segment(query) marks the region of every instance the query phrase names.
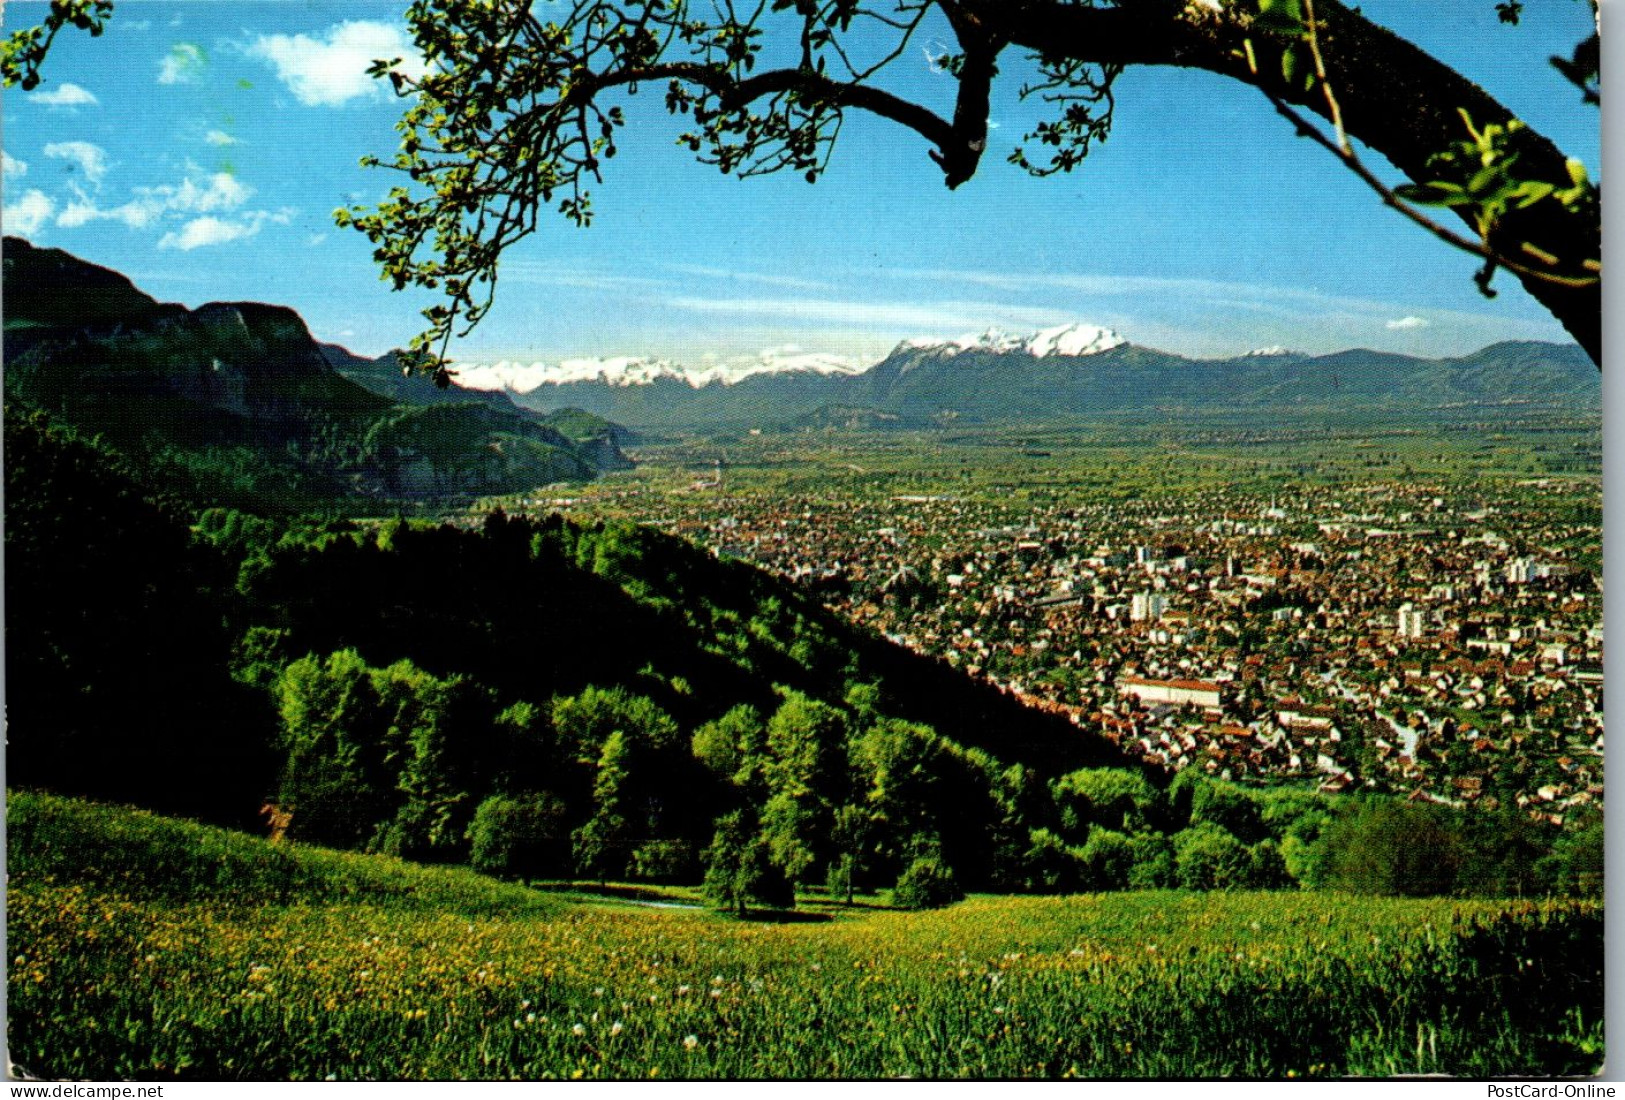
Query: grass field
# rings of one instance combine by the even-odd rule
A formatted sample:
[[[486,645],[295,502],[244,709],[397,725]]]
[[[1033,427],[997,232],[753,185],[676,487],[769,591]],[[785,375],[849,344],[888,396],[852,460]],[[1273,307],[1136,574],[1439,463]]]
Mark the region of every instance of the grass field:
[[[264,841],[133,811],[16,792],[9,797],[9,1047],[18,1071],[39,1077],[244,1079],[1104,1077],[1591,1074],[1602,1065],[1602,907],[1595,903],[1397,900],[1308,893],[1128,893],[1049,898],[980,897],[928,914],[806,904],[801,921],[740,922],[702,910],[524,889],[462,872]]]

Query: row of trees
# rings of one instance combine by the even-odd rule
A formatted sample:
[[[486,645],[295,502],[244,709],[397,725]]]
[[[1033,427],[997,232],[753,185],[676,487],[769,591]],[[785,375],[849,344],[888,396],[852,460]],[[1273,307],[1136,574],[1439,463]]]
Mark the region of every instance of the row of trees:
[[[744,703],[689,733],[649,698],[616,687],[587,689],[540,706],[526,701],[500,707],[496,693],[465,676],[436,677],[406,661],[372,668],[352,649],[321,658],[309,654],[288,664],[273,682],[282,723],[279,805],[291,815],[287,835],[313,842],[374,850],[418,859],[467,860],[479,871],[518,877],[704,881],[723,904],[793,904],[793,889],[843,874],[846,887],[892,885],[914,862],[931,858],[984,885],[991,875],[989,853],[974,850],[970,833],[981,821],[949,820],[949,787],[990,798],[999,768],[986,754],[949,745],[926,727],[869,714],[871,725],[854,737],[860,709],[834,706],[788,689],[770,715]]]
[[[466,860],[482,872],[518,878],[702,882],[714,904],[732,909],[793,907],[796,890],[819,886],[836,898],[889,888],[901,904],[932,905],[955,899],[963,889],[1058,892],[1156,888],[1194,889],[1324,887],[1389,894],[1595,892],[1601,884],[1600,824],[1556,838],[1515,814],[1497,817],[1387,799],[1332,799],[1296,788],[1249,790],[1186,770],[1164,789],[1131,769],[1080,769],[1046,782],[1036,772],[954,744],[928,727],[876,713],[871,690],[856,686],[839,706],[786,689],[771,713],[745,703],[688,732],[649,698],[613,688],[500,707],[495,693],[462,676],[439,679],[406,662],[376,669],[346,650],[291,662],[276,680],[286,754],[279,796],[296,838],[432,860]]]
[[[616,524],[576,525],[555,515],[539,520],[492,514],[478,531],[395,522],[368,528],[347,524],[272,523],[225,509],[211,509],[199,519],[199,534],[239,564],[233,590],[241,630],[282,664],[301,655],[353,648],[379,667],[406,658],[437,675],[468,674],[509,697],[541,701],[594,685],[619,685],[651,697],[689,729],[738,704],[776,708],[775,684],[839,705],[852,684],[874,684],[874,705],[888,714],[929,725],[955,742],[1051,772],[1089,765],[1121,764],[1124,758],[1103,740],[1081,735],[1066,719],[1031,711],[989,685],[968,679],[944,662],[919,656],[854,627],[793,587],[743,563],[719,561],[701,549],[648,529]]]

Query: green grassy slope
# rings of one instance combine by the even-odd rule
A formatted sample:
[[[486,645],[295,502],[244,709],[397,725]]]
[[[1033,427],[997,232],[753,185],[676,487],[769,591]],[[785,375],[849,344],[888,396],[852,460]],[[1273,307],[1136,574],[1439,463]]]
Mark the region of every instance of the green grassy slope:
[[[13,793],[10,804],[9,1051],[20,1070],[45,1077],[247,1079],[769,1078],[1282,1077],[1439,1073],[1472,1076],[1588,1074],[1601,1066],[1601,908],[1597,904],[1378,900],[1335,895],[1146,893],[1021,899],[980,897],[932,914],[860,911],[824,923],[737,923],[702,911],[576,904],[484,882],[464,872],[286,846],[95,804]]]
[[[325,905],[345,903],[414,907],[473,915],[499,912],[547,915],[560,908],[549,896],[457,868],[433,868],[385,856],[368,856],[291,842],[273,844],[248,834],[156,814],[144,810],[30,792],[12,792],[7,805],[7,870],[15,884],[67,883],[124,897],[176,904],[210,902],[231,905]]]

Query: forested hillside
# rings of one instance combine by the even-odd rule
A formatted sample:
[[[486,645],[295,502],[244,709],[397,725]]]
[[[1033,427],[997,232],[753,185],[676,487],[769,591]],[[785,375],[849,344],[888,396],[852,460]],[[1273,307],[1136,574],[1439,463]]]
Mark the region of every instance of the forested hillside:
[[[272,520],[216,507],[191,520],[180,499],[155,499],[116,457],[44,417],[7,412],[7,574],[12,782],[112,797],[249,825],[266,798],[292,811],[292,835],[435,858],[466,858],[476,813],[491,796],[553,800],[564,854],[555,874],[587,866],[620,877],[661,854],[665,875],[691,872],[724,811],[778,804],[787,836],[821,847],[830,814],[853,797],[847,751],[873,729],[941,764],[933,774],[990,798],[1010,765],[1021,783],[1084,765],[1121,762],[1104,744],[937,664],[860,634],[766,575],[644,530],[490,519],[481,532],[398,523],[363,529],[344,521]],[[922,836],[968,850],[983,842],[961,801],[946,800],[912,833],[893,827],[899,845]],[[800,753],[809,760],[799,771],[765,761]]]

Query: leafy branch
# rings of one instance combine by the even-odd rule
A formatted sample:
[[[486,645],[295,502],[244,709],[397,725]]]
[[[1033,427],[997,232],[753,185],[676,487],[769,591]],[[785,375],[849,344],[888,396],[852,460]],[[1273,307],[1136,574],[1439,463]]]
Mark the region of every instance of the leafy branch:
[[[1045,102],[1060,107],[1060,116],[1052,121],[1040,121],[1008,158],[1009,162],[1036,176],[1043,177],[1071,171],[1083,162],[1094,142],[1106,140],[1110,133],[1115,102],[1111,86],[1124,69],[1121,64],[1089,62],[1066,58],[1038,58],[1041,81],[1021,88],[1020,95],[1024,99],[1036,94]],[[1025,142],[1035,141],[1050,150],[1047,162],[1035,164],[1026,153]]]
[[[1496,296],[1490,283],[1497,268],[1567,288],[1594,286],[1600,282],[1601,262],[1589,256],[1574,264],[1522,239],[1510,245],[1502,242],[1504,217],[1513,210],[1524,210],[1548,199],[1595,218],[1599,197],[1580,160],[1566,159],[1567,180],[1553,181],[1523,176],[1514,171],[1520,157],[1515,144],[1526,128],[1518,119],[1476,127],[1465,109],[1457,109],[1469,136],[1429,158],[1428,167],[1441,172],[1441,178],[1389,188],[1360,158],[1344,129],[1340,104],[1328,79],[1312,0],[1259,0],[1253,27],[1286,42],[1280,48],[1281,77],[1288,87],[1298,84],[1307,92],[1320,87],[1334,131],[1328,135],[1261,78],[1257,47],[1250,37],[1243,42],[1247,63],[1257,85],[1277,112],[1293,124],[1297,133],[1331,152],[1388,205],[1444,242],[1485,260],[1473,280],[1485,297]],[[1476,239],[1452,230],[1420,211],[1419,206],[1455,207],[1476,228]],[[1502,12],[1503,21],[1516,22],[1516,5]]]
[[[85,31],[93,37],[101,36],[114,7],[113,0],[52,0],[46,18],[40,25],[15,31],[0,45],[0,84],[6,87],[19,86],[26,92],[35,89],[41,82],[41,68],[59,32],[67,25]]]
[[[416,78],[401,71],[398,60],[377,62],[370,70],[409,104],[397,128],[402,138],[394,158],[362,161],[406,176],[378,205],[336,210],[335,220],[368,236],[386,282],[440,291],[444,300],[423,310],[430,327],[411,343],[414,356],[442,385],[450,382],[447,354],[451,338],[469,333],[492,306],[503,250],[538,230],[541,209],[550,206],[576,227],[593,220],[592,191],[617,146],[631,98],[649,85],[663,86],[666,111],[695,123],[676,140],[719,171],[745,177],[792,170],[813,182],[825,171],[847,109],[861,109],[909,127],[931,140],[950,187],[970,177],[985,146],[988,89],[1000,43],[976,39],[972,25],[964,28],[971,62],[960,75],[960,102],[952,122],[867,81],[903,53],[931,5],[927,0],[893,0],[889,8],[857,0],[725,0],[703,5],[685,0],[591,0],[541,9],[519,0],[415,0],[406,15],[428,71]],[[842,37],[863,22],[890,37],[876,58],[860,59]],[[770,41],[797,45],[791,62],[773,69],[763,64]],[[559,20],[543,23],[537,13],[558,10]]]
[[[370,69],[406,102],[395,156],[362,160],[404,176],[376,205],[336,210],[336,220],[367,235],[386,282],[436,291],[443,299],[423,312],[430,327],[412,342],[413,362],[446,384],[449,341],[476,325],[492,305],[504,249],[535,232],[546,209],[581,227],[593,220],[592,190],[616,152],[631,100],[650,84],[663,89],[666,111],[693,120],[677,142],[717,169],[742,177],[791,170],[814,182],[827,169],[847,111],[862,109],[924,136],[949,188],[973,177],[988,146],[990,93],[1003,49],[1026,50],[1039,75],[1019,91],[1056,111],[1024,137],[1008,160],[1036,176],[1073,170],[1111,130],[1115,79],[1127,65],[1187,65],[1253,83],[1296,129],[1335,155],[1391,207],[1445,242],[1485,261],[1476,279],[1487,294],[1494,271],[1507,268],[1600,360],[1597,189],[1573,162],[1450,67],[1333,0],[1281,0],[556,0],[412,0],[406,12],[425,69],[382,60]],[[932,11],[947,19],[958,45],[938,61],[958,85],[951,119],[876,85],[875,77],[903,56]],[[53,41],[65,26],[100,35],[114,0],[53,0],[43,23],[0,42],[0,79],[32,89]],[[1597,101],[1599,41],[1594,35],[1553,65],[1591,102]],[[1417,182],[1391,188],[1366,166],[1350,141],[1349,129]],[[1454,210],[1471,230],[1464,234],[1429,217],[1427,207]],[[1497,0],[1501,20],[1518,23],[1525,0]],[[1399,58],[1406,78],[1397,82],[1372,57]],[[1331,46],[1338,91],[1327,76],[1325,46]],[[1330,133],[1298,107],[1329,119]]]

